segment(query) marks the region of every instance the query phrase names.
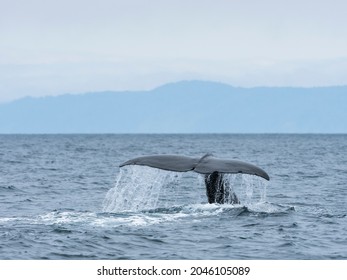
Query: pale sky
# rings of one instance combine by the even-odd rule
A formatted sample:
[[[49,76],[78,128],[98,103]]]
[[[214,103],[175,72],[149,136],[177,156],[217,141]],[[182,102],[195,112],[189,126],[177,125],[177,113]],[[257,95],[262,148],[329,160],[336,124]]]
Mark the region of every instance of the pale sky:
[[[251,87],[256,86],[314,86],[347,85],[347,0],[341,0],[157,0],[0,0],[0,102],[10,101],[24,96],[41,96],[109,90],[140,90],[154,88],[168,82],[197,79],[222,82],[237,86]]]

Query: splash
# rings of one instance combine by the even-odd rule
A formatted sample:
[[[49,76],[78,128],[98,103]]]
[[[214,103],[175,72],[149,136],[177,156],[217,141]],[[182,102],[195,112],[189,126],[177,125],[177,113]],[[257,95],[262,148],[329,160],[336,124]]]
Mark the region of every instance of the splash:
[[[258,203],[266,203],[266,197],[267,191],[268,181],[265,180],[254,175],[242,174],[232,174],[227,176],[227,180],[230,180],[230,185],[235,187],[235,193],[239,194],[239,198],[242,204],[246,206],[252,205]]]
[[[165,202],[174,201],[178,197],[174,187],[178,185],[178,180],[181,175],[180,173],[166,171],[143,166],[131,166],[121,169],[119,174],[116,180],[115,187],[109,190],[103,203],[103,211],[106,212],[133,211],[138,211],[160,207],[166,207]],[[162,205],[157,204],[160,200]]]
[[[203,203],[207,203],[206,194],[206,190],[203,175],[192,173],[186,177],[182,177],[184,173],[173,172],[142,166],[133,165],[121,168],[116,180],[114,187],[108,191],[103,203],[103,212],[114,212],[129,211],[133,212],[161,208],[168,208],[177,205]],[[262,203],[266,202],[266,193],[267,183],[262,179],[252,175],[242,174],[225,174],[224,178],[227,197],[223,200],[229,202],[234,200],[234,195],[236,194],[242,205],[248,206],[257,203]]]

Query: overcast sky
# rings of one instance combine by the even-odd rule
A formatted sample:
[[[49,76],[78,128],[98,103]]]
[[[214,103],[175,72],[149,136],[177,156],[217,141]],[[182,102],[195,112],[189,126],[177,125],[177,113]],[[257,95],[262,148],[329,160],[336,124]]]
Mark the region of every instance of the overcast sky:
[[[314,86],[347,85],[347,1],[343,0],[199,0],[56,0],[0,0],[0,103],[28,95],[37,96],[109,90],[123,90],[150,89],[168,82],[182,80],[199,79],[223,82],[237,86]]]

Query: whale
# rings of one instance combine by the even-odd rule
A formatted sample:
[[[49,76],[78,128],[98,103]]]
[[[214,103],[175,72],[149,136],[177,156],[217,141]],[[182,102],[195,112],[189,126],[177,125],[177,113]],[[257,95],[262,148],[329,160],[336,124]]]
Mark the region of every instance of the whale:
[[[208,203],[227,204],[239,204],[240,202],[238,198],[234,192],[230,193],[229,182],[225,178],[224,174],[238,174],[238,173],[258,176],[268,181],[270,180],[269,175],[261,168],[249,163],[237,160],[217,158],[210,154],[207,154],[201,157],[194,157],[179,155],[156,155],[142,156],[131,159],[119,165],[119,168],[130,165],[141,165],[168,171],[181,172],[185,172],[192,171],[203,175],[205,184]]]

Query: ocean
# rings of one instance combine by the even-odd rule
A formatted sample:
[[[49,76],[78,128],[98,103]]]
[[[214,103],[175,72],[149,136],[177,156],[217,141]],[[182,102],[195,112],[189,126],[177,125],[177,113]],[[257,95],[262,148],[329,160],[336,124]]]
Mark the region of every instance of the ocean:
[[[180,134],[77,135],[0,135],[0,259],[165,259],[347,259],[347,135],[301,134]],[[216,157],[241,160],[259,166],[269,174],[270,181],[250,175],[229,175],[228,180],[242,203],[233,205],[208,204],[202,176],[193,172],[179,173],[138,166],[118,167],[125,161],[142,155],[173,154],[200,157],[209,152]]]

